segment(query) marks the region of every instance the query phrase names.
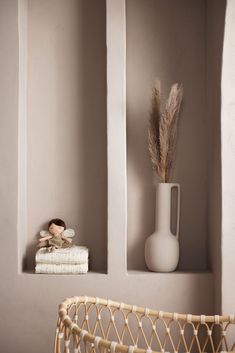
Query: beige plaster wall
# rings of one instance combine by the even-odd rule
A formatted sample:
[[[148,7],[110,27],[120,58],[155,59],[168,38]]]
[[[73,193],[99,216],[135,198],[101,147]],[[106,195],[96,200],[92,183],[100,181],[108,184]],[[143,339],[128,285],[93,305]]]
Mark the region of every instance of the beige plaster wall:
[[[208,151],[208,121],[206,117],[206,2],[201,0],[197,1],[189,0],[167,1],[163,0],[127,0],[127,155],[128,177],[128,268],[144,269],[144,240],[154,231],[155,205],[155,190],[152,171],[147,146],[147,123],[150,106],[151,88],[156,77],[161,78],[164,98],[168,94],[171,84],[176,82],[183,83],[184,89],[184,99],[178,133],[177,156],[172,180],[181,184],[182,197],[181,208],[180,241],[181,252],[179,269],[207,269],[207,220],[208,216],[207,199],[208,175],[207,171]]]
[[[143,273],[118,273],[117,269],[112,268],[108,274],[90,273],[84,276],[37,275],[19,271],[18,258],[22,258],[22,253],[17,254],[21,240],[21,234],[17,230],[17,224],[18,172],[17,168],[18,154],[18,121],[19,117],[18,100],[19,70],[18,4],[17,0],[1,0],[0,5],[0,109],[0,177],[1,209],[0,226],[2,231],[0,253],[0,308],[1,312],[0,329],[1,352],[11,353],[17,350],[18,353],[48,353],[52,351],[54,331],[56,323],[58,303],[65,297],[83,294],[98,296],[134,304],[170,311],[212,314],[214,309],[213,277],[211,273],[173,273],[167,274]],[[115,16],[108,19],[113,23],[117,38],[119,35],[119,26],[123,24],[124,12],[122,7],[123,3],[119,0]],[[108,236],[108,241],[116,244],[118,252],[124,245],[120,245],[115,233],[111,232]],[[90,57],[88,48],[85,58],[79,67],[81,71],[88,65]],[[47,4],[48,6],[55,3],[49,0],[45,2],[34,2],[33,6],[42,3],[42,8]],[[34,90],[38,89],[35,80],[37,76],[35,71],[31,78]],[[39,104],[36,95],[31,96],[39,110],[44,109]],[[96,236],[92,243],[94,247],[99,246],[99,240]],[[43,116],[33,121],[41,127]],[[110,39],[107,45],[109,49],[117,44]],[[42,86],[51,96],[53,89],[47,90],[48,83]],[[32,110],[32,116],[37,113],[29,101],[29,106]],[[84,82],[83,87],[87,95],[90,91]],[[47,47],[49,56],[48,63],[50,63],[51,47]],[[50,106],[44,95],[43,105]],[[93,202],[94,195],[89,195],[89,202]],[[119,261],[124,262],[125,252]],[[38,76],[38,82],[43,82],[42,78]],[[76,4],[67,0],[63,3]],[[92,3],[84,0],[83,5]],[[49,21],[44,11],[45,21]],[[48,115],[48,125],[52,123]],[[114,161],[116,156],[118,149],[114,152]],[[90,187],[89,179],[85,187]],[[76,24],[73,20],[70,29]],[[116,199],[112,200],[115,209]],[[44,38],[46,47],[48,38]],[[109,0],[111,8],[113,0]],[[53,73],[49,69],[48,76]],[[39,138],[34,130],[35,138]],[[99,265],[101,259],[97,257]],[[90,17],[93,13],[90,8]],[[113,78],[116,78],[114,69]],[[69,73],[65,70],[65,76]],[[99,84],[96,90],[100,90]],[[39,92],[43,95],[43,89]],[[59,107],[62,102],[58,101]],[[86,211],[85,207],[82,212]]]
[[[35,243],[39,230],[46,227],[48,220],[57,217],[64,219],[69,227],[74,228],[77,235],[74,241],[79,244],[89,246],[91,254],[90,269],[102,270],[106,269],[107,245],[107,200],[106,121],[106,31],[105,1],[82,1],[72,0],[68,1],[60,0],[28,0],[28,92],[27,141],[28,229],[27,268],[31,270],[34,266]]]
[[[221,224],[222,220],[221,213],[222,196],[221,183],[221,80],[222,58],[224,33],[225,15],[226,1],[216,0],[208,0],[206,9],[207,17],[206,25],[207,33],[207,52],[206,50],[207,58],[207,112],[209,128],[208,131],[208,138],[209,142],[208,147],[208,213],[209,255],[209,265],[214,274],[215,311],[219,313],[221,310]]]
[[[234,123],[235,109],[235,59],[235,38],[234,34],[235,30],[235,2],[231,0],[227,1],[223,55],[222,80],[221,123],[222,168],[222,252],[222,308],[223,312],[232,313],[235,311],[235,304],[234,297],[235,283],[234,279],[235,261],[234,253],[235,249],[235,219],[234,215],[235,205],[235,190],[234,186],[235,172],[234,164],[235,158],[235,127]]]
[[[6,0],[0,2],[0,95],[0,132],[1,136],[0,141],[0,189],[1,207],[0,226],[3,231],[1,238],[1,254],[0,259],[2,271],[8,268],[6,276],[10,278],[17,268],[17,176],[17,166],[18,122],[18,56],[19,52],[18,33],[18,25],[17,20],[18,14],[17,1],[10,1]],[[7,298],[7,293],[0,295],[1,307]],[[6,266],[9,262],[9,255],[12,261],[12,266]],[[4,284],[0,286],[3,288]]]

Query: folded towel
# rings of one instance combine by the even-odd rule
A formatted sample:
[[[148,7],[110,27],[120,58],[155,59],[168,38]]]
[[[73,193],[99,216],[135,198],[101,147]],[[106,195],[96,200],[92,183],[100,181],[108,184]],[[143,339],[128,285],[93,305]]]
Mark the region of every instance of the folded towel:
[[[81,246],[73,246],[69,248],[54,249],[56,250],[49,252],[48,249],[44,247],[38,250],[36,254],[36,263],[39,264],[39,263],[46,264],[83,264],[88,262],[88,256],[89,252],[88,248]]]
[[[87,273],[88,269],[88,262],[87,262],[83,264],[46,264],[40,263],[36,264],[35,272],[37,273],[56,274],[83,274]]]

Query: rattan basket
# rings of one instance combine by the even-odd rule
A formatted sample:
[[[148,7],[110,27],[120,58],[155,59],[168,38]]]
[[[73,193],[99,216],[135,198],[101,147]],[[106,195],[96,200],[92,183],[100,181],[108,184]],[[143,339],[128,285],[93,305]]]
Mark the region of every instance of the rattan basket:
[[[233,351],[235,346],[235,315],[223,316],[216,315],[212,316],[171,313],[148,309],[104,299],[84,296],[68,298],[59,305],[59,314],[54,345],[54,353],[101,352],[141,353],[162,352],[188,352],[192,353],[213,352],[224,352]]]

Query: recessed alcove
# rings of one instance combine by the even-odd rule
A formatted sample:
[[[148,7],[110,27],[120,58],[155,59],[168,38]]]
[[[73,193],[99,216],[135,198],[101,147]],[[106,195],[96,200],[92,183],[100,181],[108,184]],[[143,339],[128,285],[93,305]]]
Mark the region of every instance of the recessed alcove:
[[[176,82],[184,84],[184,96],[179,125],[175,166],[171,180],[181,184],[180,260],[178,271],[205,271],[219,267],[220,256],[221,202],[220,125],[220,94],[223,36],[226,1],[202,1],[126,0],[127,51],[127,173],[128,226],[127,235],[127,266],[130,273],[146,271],[144,256],[145,239],[153,233],[155,224],[155,183],[148,152],[147,139],[148,116],[151,102],[151,91],[156,77],[162,81],[163,102],[168,95],[171,84]]]
[[[66,219],[68,226],[74,228],[77,234],[75,242],[89,247],[91,252],[90,268],[94,273],[107,271],[107,242],[110,247],[109,271],[119,273],[121,264],[121,273],[137,274],[146,271],[144,256],[144,241],[154,228],[155,188],[147,146],[147,122],[150,105],[151,89],[156,76],[162,80],[163,98],[167,97],[172,82],[182,82],[184,86],[184,98],[178,134],[177,157],[172,180],[180,183],[182,191],[180,244],[181,254],[178,273],[188,272],[200,273],[211,269],[219,250],[220,235],[218,231],[220,222],[220,163],[215,157],[214,146],[220,152],[219,124],[220,118],[220,77],[225,5],[225,1],[214,3],[210,1],[189,2],[184,0],[172,4],[162,1],[126,0],[126,24],[122,22],[122,29],[126,36],[126,72],[122,61],[125,54],[124,40],[110,50],[111,71],[106,58],[106,49],[112,41],[111,33],[117,33],[110,21],[110,30],[106,29],[106,1],[95,5],[90,1],[57,1],[41,2],[29,0],[27,10],[27,44],[25,51],[27,62],[27,79],[26,94],[27,102],[26,137],[27,171],[25,179],[27,183],[26,197],[27,209],[25,213],[26,225],[19,248],[19,263],[26,272],[33,273],[36,239],[41,228],[45,228],[48,220],[54,216]],[[127,81],[126,90],[127,130],[124,122],[118,134],[115,125],[114,109],[108,116],[106,109],[108,105],[106,84],[114,86],[114,91],[110,95],[118,101],[123,98],[123,91],[117,99],[115,71],[118,64],[123,75],[123,82]],[[120,132],[127,137],[127,214],[125,214],[125,143],[120,138]],[[127,266],[125,262],[125,219],[126,215],[128,219],[127,244]],[[123,161],[116,168],[113,162],[118,152]],[[107,204],[107,176],[110,182],[110,205]],[[213,172],[209,165],[210,153],[214,153]],[[116,233],[121,234],[116,248]],[[125,109],[119,115],[125,120]],[[108,208],[113,218],[107,219]],[[117,211],[117,204],[121,211],[123,219]],[[115,127],[108,129],[107,121]],[[115,149],[108,148],[115,141]],[[213,104],[214,97],[218,98],[217,104]],[[107,234],[107,224],[112,230]]]
[[[98,2],[70,0],[42,1],[28,0],[27,5],[26,17],[27,27],[25,53],[27,64],[25,72],[27,79],[27,108],[25,134],[27,161],[25,165],[27,182],[26,199],[27,208],[25,213],[26,231],[24,245],[21,244],[20,261],[23,265],[23,271],[33,272],[36,243],[40,229],[47,227],[48,220],[57,217],[64,219],[68,227],[74,228],[76,234],[74,243],[86,246],[90,249],[90,271],[107,271],[107,168],[106,145],[106,2],[102,0]]]

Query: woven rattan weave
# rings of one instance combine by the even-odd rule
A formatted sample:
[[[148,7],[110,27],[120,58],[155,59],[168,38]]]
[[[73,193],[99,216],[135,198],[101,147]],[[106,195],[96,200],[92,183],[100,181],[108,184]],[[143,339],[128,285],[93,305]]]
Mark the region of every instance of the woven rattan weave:
[[[235,349],[235,315],[223,316],[212,316],[171,313],[158,311],[103,299],[92,297],[81,296],[69,298],[62,302],[59,306],[59,315],[54,346],[54,353],[76,353],[81,352],[90,353],[114,353],[119,352],[123,353],[180,352],[186,352],[193,353],[231,351]]]

